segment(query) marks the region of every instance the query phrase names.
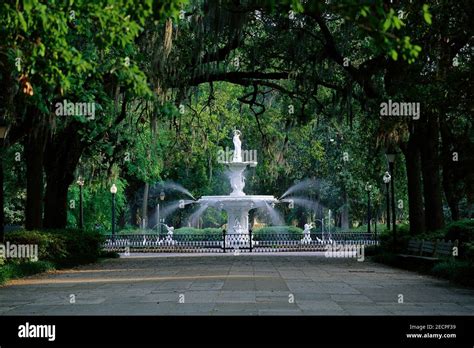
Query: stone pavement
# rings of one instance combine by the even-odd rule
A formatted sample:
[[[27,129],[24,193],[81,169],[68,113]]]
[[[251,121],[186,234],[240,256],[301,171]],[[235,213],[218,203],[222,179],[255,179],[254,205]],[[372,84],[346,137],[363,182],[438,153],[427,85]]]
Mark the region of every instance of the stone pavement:
[[[169,255],[132,255],[67,270],[53,272],[13,281],[0,288],[0,315],[274,315],[474,315],[474,290],[450,285],[447,281],[366,261],[361,263],[353,259],[324,258],[323,253],[282,253],[278,254],[257,254]],[[403,295],[403,303],[399,303],[399,295]]]

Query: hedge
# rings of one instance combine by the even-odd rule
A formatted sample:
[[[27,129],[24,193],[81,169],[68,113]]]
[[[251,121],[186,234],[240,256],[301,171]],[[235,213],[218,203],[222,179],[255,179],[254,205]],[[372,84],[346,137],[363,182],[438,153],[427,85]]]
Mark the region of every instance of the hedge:
[[[257,241],[260,240],[301,240],[303,237],[303,229],[293,226],[268,226],[253,230],[253,239]]]
[[[62,230],[18,231],[5,234],[5,242],[12,244],[34,244],[38,245],[38,261],[33,261],[21,259],[4,259],[0,260],[0,283],[10,279],[58,268],[69,267],[93,262],[97,261],[99,257],[103,257],[102,250],[102,245],[104,241],[104,237],[97,231],[85,231],[77,229],[60,229]]]

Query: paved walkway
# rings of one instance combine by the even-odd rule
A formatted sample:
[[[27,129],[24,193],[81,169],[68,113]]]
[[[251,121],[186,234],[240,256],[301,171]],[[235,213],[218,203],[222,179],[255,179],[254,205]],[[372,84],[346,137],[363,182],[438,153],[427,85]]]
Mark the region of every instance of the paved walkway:
[[[327,259],[320,253],[303,254],[243,255],[151,255],[132,255],[118,259],[112,259],[75,269],[44,274],[14,281],[0,288],[0,315],[184,315],[188,314],[205,315],[424,315],[474,315],[474,290],[452,286],[446,281],[369,262],[358,262],[354,259]]]

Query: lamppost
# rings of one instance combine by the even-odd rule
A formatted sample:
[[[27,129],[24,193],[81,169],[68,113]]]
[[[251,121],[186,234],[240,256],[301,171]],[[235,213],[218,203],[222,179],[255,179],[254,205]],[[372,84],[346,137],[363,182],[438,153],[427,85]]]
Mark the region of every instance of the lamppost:
[[[158,203],[156,207],[156,222],[157,220],[156,226],[158,235],[160,232],[160,204]]]
[[[7,129],[7,125],[4,119],[0,117],[0,243],[3,243],[4,239],[4,221],[5,223],[4,214],[4,196],[3,183],[4,179],[3,174],[3,152],[4,140],[6,135]]]
[[[76,183],[79,185],[80,192],[79,211],[79,228],[82,229],[83,229],[84,224],[83,205],[83,192],[84,180],[81,175],[79,177]]]
[[[371,232],[371,211],[370,196],[370,192],[372,189],[372,185],[368,184],[370,183],[368,181],[365,186],[365,190],[367,191],[368,203],[367,217],[368,225],[367,233],[370,234]]]
[[[160,211],[160,203],[158,203],[157,206],[157,229],[159,235],[161,232],[161,228]],[[160,201],[164,201],[165,197],[165,192],[163,191],[161,191],[159,197]]]
[[[114,241],[115,233],[115,196],[117,192],[117,188],[115,184],[113,184],[110,189],[110,191],[112,195],[112,238]]]
[[[393,237],[394,248],[395,247],[397,239],[396,234],[396,216],[395,205],[394,184],[394,167],[396,152],[394,151],[390,148],[388,148],[386,152],[387,162],[388,160],[389,166],[389,173],[391,177],[391,195],[392,215]]]
[[[389,187],[391,179],[391,176],[389,172],[387,171],[386,171],[383,177],[383,182],[385,183],[386,193],[386,208],[387,230],[390,231],[390,204],[389,195],[390,197],[389,191]]]

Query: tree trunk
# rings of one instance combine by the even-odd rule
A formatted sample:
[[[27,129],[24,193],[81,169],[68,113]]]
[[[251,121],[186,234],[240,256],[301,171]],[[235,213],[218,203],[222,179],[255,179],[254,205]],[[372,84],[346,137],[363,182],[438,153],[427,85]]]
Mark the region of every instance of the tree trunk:
[[[65,228],[67,224],[67,194],[70,181],[66,179],[56,171],[47,172],[47,186],[45,196],[45,207],[44,228]]]
[[[307,224],[306,217],[303,210],[299,207],[296,207],[295,205],[295,212],[294,216],[297,220],[297,227],[302,228],[304,228],[304,224]]]
[[[4,209],[4,178],[3,159],[3,155],[4,149],[3,144],[0,144],[0,197],[0,243],[4,243],[4,228],[5,224]]]
[[[348,231],[349,229],[349,214],[348,199],[347,192],[344,192],[343,197],[344,197],[344,201],[341,213],[341,227],[343,231]]]
[[[67,197],[69,185],[74,181],[74,173],[79,161],[83,148],[79,140],[77,129],[71,124],[59,134],[47,143],[44,160],[44,165],[47,185],[45,195],[45,203],[44,228],[65,228],[67,223]]]
[[[442,228],[444,224],[442,197],[442,191],[440,174],[439,155],[439,121],[435,115],[430,114],[425,122],[420,125],[420,146],[423,181],[423,188],[425,208],[425,221],[427,230],[432,231]]]
[[[126,219],[125,212],[126,211],[122,210],[119,215],[118,222],[118,226],[120,230],[124,229],[124,228],[126,224]]]
[[[463,176],[463,172],[459,165],[459,159],[453,161],[453,153],[456,147],[455,141],[456,141],[453,135],[450,131],[445,121],[441,121],[440,127],[442,142],[442,152],[443,182],[443,187],[446,199],[450,209],[452,220],[459,220],[460,216],[459,203],[463,195],[463,189],[462,184]]]
[[[130,217],[129,224],[132,226],[139,227],[137,223],[137,219],[138,209],[139,211],[137,204],[134,202],[129,204],[130,213]]]
[[[26,163],[26,196],[25,219],[25,228],[28,230],[38,229],[42,227],[43,203],[43,191],[44,187],[43,176],[43,161],[46,138],[44,133],[41,130],[32,132],[25,138],[24,147]]]
[[[453,220],[455,221],[460,219],[459,202],[461,198],[456,192],[456,188],[457,180],[456,176],[453,171],[455,165],[454,163],[448,164],[443,167],[443,186],[446,198],[447,203],[450,209],[452,221]]]
[[[145,183],[144,188],[143,198],[142,209],[142,226],[144,229],[148,227],[148,202],[149,184],[147,183]]]
[[[408,142],[400,146],[405,156],[408,194],[409,212],[410,232],[413,234],[419,234],[426,231],[425,218],[423,203],[423,198],[421,178],[421,163],[419,145],[417,142],[418,135],[413,132],[410,132],[410,136]]]

